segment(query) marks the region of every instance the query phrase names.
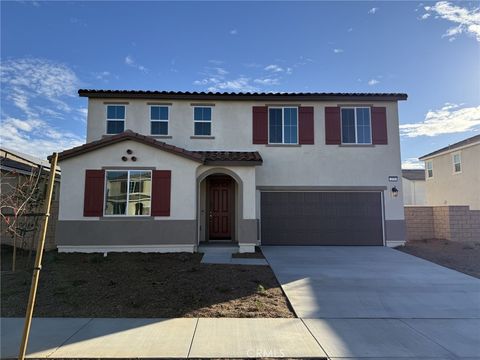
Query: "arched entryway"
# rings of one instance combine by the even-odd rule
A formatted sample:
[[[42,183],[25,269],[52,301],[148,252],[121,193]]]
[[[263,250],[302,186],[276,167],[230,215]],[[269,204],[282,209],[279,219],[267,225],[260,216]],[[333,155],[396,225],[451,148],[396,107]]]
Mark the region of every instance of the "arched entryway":
[[[200,176],[198,180],[199,198],[199,207],[198,211],[199,227],[199,243],[238,243],[238,222],[241,217],[241,208],[238,206],[241,202],[241,180],[233,173],[227,169],[221,170],[211,169]]]

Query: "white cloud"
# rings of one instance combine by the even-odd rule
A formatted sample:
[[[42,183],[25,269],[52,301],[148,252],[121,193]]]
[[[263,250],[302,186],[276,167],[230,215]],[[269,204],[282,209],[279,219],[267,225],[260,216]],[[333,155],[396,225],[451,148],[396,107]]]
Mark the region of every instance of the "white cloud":
[[[421,20],[425,20],[429,18],[431,15],[430,13],[427,13],[423,14],[420,18]]]
[[[283,72],[284,70],[283,68],[278,65],[274,64],[270,64],[265,67],[264,70],[274,72]]]
[[[424,162],[419,160],[418,158],[408,158],[404,160],[403,160],[401,165],[402,169],[424,169]]]
[[[421,18],[422,20],[428,18],[430,14],[436,15],[435,18],[440,18],[451,22],[457,25],[448,29],[441,37],[448,37],[451,42],[457,35],[465,33],[472,35],[480,42],[480,8],[475,8],[471,9],[453,4],[447,1],[440,1],[431,6],[425,6],[424,8],[426,12]]]
[[[125,64],[129,66],[137,69],[145,73],[149,72],[149,69],[144,66],[139,64],[135,61],[131,55],[127,55],[124,60]]]
[[[480,106],[474,107],[468,107],[460,108],[460,105],[447,103],[441,109],[428,111],[423,121],[416,123],[406,124],[400,125],[400,131],[402,136],[410,137],[427,136],[435,136],[443,134],[447,134],[463,132],[474,130],[480,128]]]
[[[216,83],[212,86],[208,87],[208,91],[216,92],[219,91],[223,91],[246,92],[255,92],[259,90],[250,84],[250,79],[246,77],[240,77],[232,80],[221,81]]]
[[[229,34],[232,35],[237,35],[238,34],[238,30],[237,29],[233,29],[229,31]]]
[[[74,108],[65,101],[69,98],[73,98],[80,83],[75,73],[66,65],[43,59],[25,58],[27,59],[13,59],[0,63],[0,78],[2,85],[2,108],[0,130],[2,145],[35,155],[47,155],[60,150],[81,144],[84,139],[61,128],[65,119],[74,120],[80,115],[73,112]],[[12,117],[7,114],[7,109],[9,111],[19,110],[19,115]],[[54,119],[60,121],[58,126],[52,126],[48,119]]]
[[[256,83],[262,85],[270,86],[271,85],[279,85],[279,79],[275,78],[256,78],[258,79],[254,79],[254,83]]]
[[[380,81],[375,79],[371,79],[368,81],[368,85],[373,86],[379,83]]]
[[[333,48],[333,52],[337,54],[339,53],[343,53],[344,51],[344,50],[339,48],[335,48],[334,50]]]
[[[380,9],[376,7],[374,7],[372,8],[368,11],[368,14],[372,14],[372,15],[376,14],[376,12]]]
[[[69,148],[80,145],[85,142],[82,138],[70,132],[65,132],[64,130],[50,126],[49,124],[42,120],[34,119],[24,120],[8,117],[1,120],[0,131],[2,135],[2,145],[8,148],[21,151],[35,156],[44,158],[56,151],[60,151]]]

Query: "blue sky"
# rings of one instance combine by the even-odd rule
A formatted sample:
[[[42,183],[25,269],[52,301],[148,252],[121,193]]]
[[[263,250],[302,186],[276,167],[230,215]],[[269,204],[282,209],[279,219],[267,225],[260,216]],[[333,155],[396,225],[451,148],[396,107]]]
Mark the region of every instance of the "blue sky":
[[[86,99],[77,97],[77,88],[219,91],[356,92],[407,92],[410,100],[400,103],[402,159],[406,166],[418,166],[416,158],[438,148],[480,132],[480,11],[478,2],[208,2],[84,2],[2,1],[1,6],[1,145],[39,156],[83,143],[85,138]]]

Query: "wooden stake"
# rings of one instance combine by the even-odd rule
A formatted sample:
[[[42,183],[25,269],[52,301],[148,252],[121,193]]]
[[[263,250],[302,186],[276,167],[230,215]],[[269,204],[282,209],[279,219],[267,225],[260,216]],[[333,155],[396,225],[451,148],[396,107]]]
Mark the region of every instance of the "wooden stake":
[[[42,225],[38,244],[33,272],[31,285],[24,326],[21,344],[20,347],[18,359],[23,360],[25,359],[26,352],[31,325],[37,290],[42,262],[44,247],[47,231],[48,223],[50,215],[51,202],[53,193],[57,164],[58,154],[53,152],[51,163],[47,193],[45,204],[44,219]]]

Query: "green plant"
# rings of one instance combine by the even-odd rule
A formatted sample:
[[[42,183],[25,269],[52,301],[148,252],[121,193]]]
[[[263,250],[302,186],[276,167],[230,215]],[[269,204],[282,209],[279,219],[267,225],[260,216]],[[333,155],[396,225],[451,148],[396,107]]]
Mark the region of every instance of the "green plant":
[[[260,284],[258,284],[257,287],[256,291],[261,295],[266,295],[266,290],[264,286]]]

